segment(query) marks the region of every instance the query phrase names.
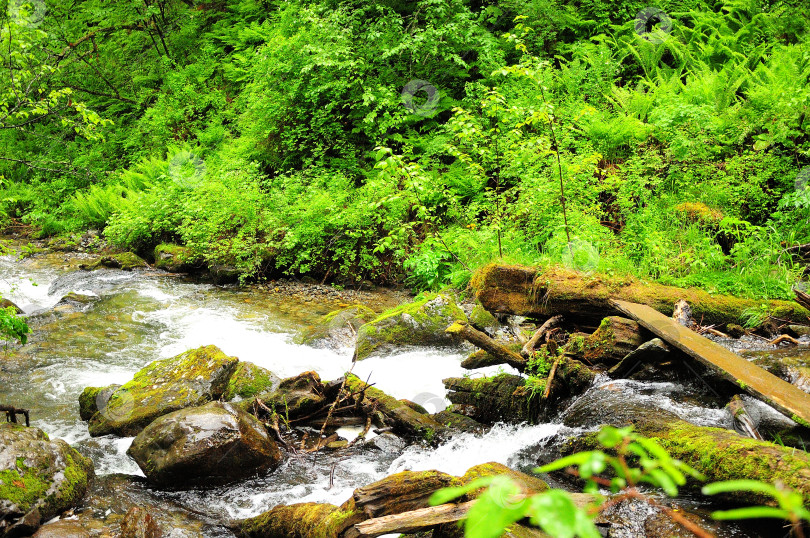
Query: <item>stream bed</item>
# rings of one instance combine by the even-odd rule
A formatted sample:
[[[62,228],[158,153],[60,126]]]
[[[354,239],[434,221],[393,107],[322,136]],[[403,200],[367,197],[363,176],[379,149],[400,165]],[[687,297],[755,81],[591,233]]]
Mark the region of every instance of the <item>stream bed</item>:
[[[126,452],[133,438],[91,437],[78,412],[78,396],[85,387],[124,383],[149,362],[213,343],[227,354],[263,366],[283,378],[314,369],[324,380],[338,378],[351,367],[352,349],[318,349],[293,343],[296,333],[324,314],[345,304],[334,297],[311,298],[275,293],[272,286],[216,286],[156,271],[76,270],[76,255],[52,253],[19,260],[9,256],[0,257],[0,293],[25,309],[33,332],[29,342],[8,359],[0,355],[0,401],[30,409],[32,425],[65,440],[94,461],[97,478],[85,502],[100,528],[117,520],[132,505],[150,505],[171,528],[169,536],[233,536],[224,523],[231,519],[254,516],[280,503],[311,502],[343,503],[355,488],[403,470],[438,470],[459,476],[476,464],[494,461],[525,471],[536,465],[535,452],[558,434],[574,431],[558,421],[536,425],[497,425],[484,434],[460,434],[436,448],[414,445],[344,452],[321,452],[290,457],[271,474],[227,486],[179,491],[154,490],[144,482],[142,472]],[[411,399],[435,413],[447,404],[442,378],[466,374],[459,364],[466,354],[462,349],[422,348],[391,356],[371,358],[357,363],[352,372],[395,397]],[[602,381],[638,398],[650,398],[694,424],[728,427],[731,419],[723,409],[702,407],[684,395],[689,389],[679,383]],[[403,296],[388,292],[367,292],[359,298],[377,310],[402,302]],[[60,307],[60,300],[70,291],[98,298],[78,311]],[[760,536],[755,532],[731,525],[723,527],[720,536]],[[360,429],[345,428],[340,433],[350,440]],[[474,372],[475,376],[500,371],[495,367]]]

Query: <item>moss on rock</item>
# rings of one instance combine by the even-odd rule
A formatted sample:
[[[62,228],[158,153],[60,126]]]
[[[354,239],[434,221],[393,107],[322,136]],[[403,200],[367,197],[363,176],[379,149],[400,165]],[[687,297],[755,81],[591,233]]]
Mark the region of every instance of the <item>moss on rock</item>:
[[[130,252],[122,252],[103,256],[91,264],[85,265],[80,265],[81,268],[89,270],[99,269],[103,267],[108,268],[120,269],[128,271],[138,268],[148,268],[149,266],[144,260],[134,253]]]
[[[174,273],[190,272],[201,267],[202,261],[199,257],[194,255],[189,247],[175,244],[163,243],[154,248],[155,267]]]
[[[12,521],[37,508],[43,520],[50,519],[65,510],[75,506],[81,501],[94,474],[92,462],[60,439],[51,440],[43,431],[37,428],[5,423],[0,425],[0,444],[3,448],[0,464],[0,519]]]
[[[346,509],[329,504],[309,503],[301,503],[284,506],[278,506],[257,516],[239,522],[239,535],[248,538],[338,538],[345,529],[357,522],[362,521],[365,517],[357,515],[355,511]]]
[[[94,437],[111,433],[124,436],[137,434],[155,418],[186,407],[197,406],[222,397],[227,387],[228,381],[238,362],[237,358],[228,356],[215,346],[206,346],[185,352],[174,357],[155,361],[136,373],[133,379],[114,391],[107,402],[105,408],[95,413],[89,421],[89,431]]]
[[[279,386],[281,379],[272,372],[266,369],[247,361],[241,361],[236,366],[228,382],[222,397],[226,400],[230,401],[236,398],[250,398],[260,393],[274,390]]]
[[[452,346],[456,344],[451,337],[445,334],[445,328],[456,320],[467,320],[464,312],[449,294],[428,294],[410,303],[387,310],[358,330],[356,355],[358,361],[375,354],[394,351],[406,346]]]
[[[330,312],[325,315],[295,338],[296,343],[319,347],[338,348],[353,345],[357,334],[361,326],[369,322],[377,317],[377,313],[367,306],[357,304]]]

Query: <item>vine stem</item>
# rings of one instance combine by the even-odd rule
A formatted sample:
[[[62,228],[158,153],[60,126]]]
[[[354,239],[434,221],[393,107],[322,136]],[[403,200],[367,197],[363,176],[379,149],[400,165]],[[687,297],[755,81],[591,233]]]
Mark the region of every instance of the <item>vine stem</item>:
[[[560,198],[562,206],[563,214],[568,246],[570,255],[574,256],[571,252],[571,243],[570,230],[567,217],[566,200],[564,188],[564,184],[559,151],[559,145],[556,136],[553,124],[553,116],[547,112],[554,151],[557,163],[559,181],[561,196]],[[546,99],[542,82],[539,86],[544,105],[545,105],[548,110],[548,103]]]

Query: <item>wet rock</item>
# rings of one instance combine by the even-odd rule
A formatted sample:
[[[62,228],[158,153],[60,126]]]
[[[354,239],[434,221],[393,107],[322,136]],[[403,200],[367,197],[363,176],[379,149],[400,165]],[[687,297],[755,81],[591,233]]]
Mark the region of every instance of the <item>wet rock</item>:
[[[448,397],[451,402],[458,405],[475,420],[487,424],[503,421],[536,423],[541,416],[542,408],[539,397],[530,399],[530,392],[525,383],[525,379],[517,375],[501,374],[493,377],[467,378],[448,378],[443,380],[445,386],[448,390]]]
[[[367,518],[354,508],[350,501],[339,507],[330,504],[308,503],[302,503],[276,507],[255,517],[239,521],[238,535],[245,538],[265,538],[269,537],[302,538],[338,538],[343,532],[354,524]]]
[[[191,272],[201,267],[203,263],[200,258],[192,254],[191,249],[185,246],[164,243],[157,246],[154,251],[155,265],[157,268],[165,270],[172,273],[184,273]]]
[[[315,347],[333,349],[340,349],[354,345],[357,333],[361,326],[377,317],[376,313],[371,309],[363,305],[355,305],[328,313],[296,338],[295,342]]]
[[[128,451],[150,481],[163,486],[227,483],[275,468],[281,460],[281,453],[274,441],[269,437],[263,424],[254,417],[228,403],[212,402],[203,406],[179,410],[160,417],[146,427],[137,435]]]
[[[209,271],[212,278],[216,284],[225,284],[234,283],[238,281],[240,274],[239,270],[235,265],[215,263],[209,266]]]
[[[70,309],[74,311],[79,310],[84,310],[84,308],[99,300],[99,296],[81,294],[74,292],[70,292],[62,297],[58,303],[54,306],[54,310],[64,306],[70,307]]]
[[[0,297],[0,309],[12,308],[15,314],[22,314],[23,310],[13,302],[8,299]]]
[[[131,252],[125,252],[102,256],[93,263],[86,264],[82,264],[78,267],[88,270],[94,270],[102,268],[106,268],[119,269],[129,271],[139,268],[148,268],[149,266],[142,258]]]
[[[88,423],[91,436],[114,434],[122,436],[135,435],[156,418],[171,412],[188,407],[200,405],[219,398],[224,394],[230,377],[238,362],[238,358],[226,356],[217,346],[208,346],[191,350],[171,358],[156,360],[135,374],[134,378],[113,392],[107,401],[105,407],[94,414]]]
[[[450,336],[445,334],[445,328],[456,320],[466,320],[466,316],[451,296],[444,294],[432,294],[413,302],[387,311],[361,327],[358,331],[356,353],[357,360],[361,360],[373,355],[400,350],[408,346],[452,346],[457,345]]]
[[[229,401],[237,398],[241,399],[253,397],[261,393],[275,390],[281,382],[281,379],[272,372],[266,369],[247,361],[242,361],[237,364],[235,369],[228,382],[223,398]]]
[[[662,419],[675,420],[679,419],[675,414],[660,407],[651,399],[634,398],[632,394],[618,390],[613,390],[608,386],[593,389],[587,392],[574,402],[565,412],[563,416],[563,423],[567,426],[572,427],[593,428],[600,425],[607,424],[617,426],[624,426],[649,417],[658,416]]]
[[[376,436],[363,443],[363,447],[368,449],[377,450],[387,454],[399,454],[407,447],[407,442],[394,434],[387,432]]]
[[[364,400],[372,403],[380,414],[382,414],[387,424],[393,427],[395,433],[414,438],[420,438],[431,442],[436,440],[437,434],[441,433],[443,429],[441,425],[428,415],[415,410],[401,401],[394,398],[380,390],[367,384],[355,376],[350,374],[346,380],[346,387],[349,392],[356,394],[364,393]]]
[[[725,330],[726,334],[733,338],[740,338],[746,334],[745,329],[741,325],[737,324],[730,323],[726,325]]]
[[[752,351],[740,353],[747,359],[780,378],[796,386],[803,391],[810,393],[810,354],[806,349],[796,348],[788,348],[769,351]]]
[[[683,355],[677,352],[673,352],[668,345],[658,338],[646,342],[630,353],[608,371],[608,375],[614,379],[623,378],[642,380],[653,380],[672,379],[675,372],[687,369],[683,365]]]
[[[595,373],[579,362],[562,356],[559,362],[548,399],[544,401],[541,396],[545,389],[545,380],[541,380],[536,384],[529,385],[524,377],[508,374],[502,374],[493,377],[471,378],[450,378],[443,380],[448,391],[448,398],[456,407],[455,411],[470,417],[481,423],[490,424],[501,421],[516,423],[523,422],[536,423],[544,418],[551,412],[555,412],[561,402],[586,390],[592,384],[595,377]]]
[[[106,387],[86,387],[79,397],[79,410],[80,418],[85,421],[90,420],[94,414],[105,409],[111,395],[122,385],[114,384]]]
[[[467,416],[447,410],[445,410],[430,416],[435,420],[447,428],[456,432],[479,433],[485,431],[487,427],[473,419]]]
[[[564,348],[565,353],[589,364],[603,363],[614,364],[636,349],[647,339],[638,323],[632,320],[617,316],[610,316],[603,319],[597,330],[593,334],[584,337],[578,335],[572,336]]]
[[[316,372],[305,372],[294,377],[288,378],[281,381],[275,390],[259,394],[256,398],[260,400],[266,406],[272,409],[281,416],[291,420],[307,415],[327,404],[326,394],[327,389]],[[241,407],[247,410],[253,410],[253,399]]]
[[[792,324],[787,327],[790,333],[797,338],[810,336],[810,326],[806,325],[802,325]]]
[[[39,525],[40,519],[45,521],[78,504],[82,498],[94,473],[92,462],[80,454],[61,439],[51,440],[41,429],[3,422],[0,426],[0,536],[26,514],[34,513],[32,524]]]
[[[90,533],[84,527],[77,522],[72,520],[59,520],[40,527],[38,531],[31,538],[90,538]]]
[[[491,462],[477,465],[467,470],[465,474],[461,477],[461,481],[464,485],[478,478],[497,476],[506,476],[518,484],[523,494],[529,495],[543,492],[549,490],[549,485],[543,480],[537,477],[511,469],[505,465],[495,462]]]
[[[141,507],[132,507],[126,514],[121,524],[120,534],[118,538],[162,538],[163,534],[163,530],[157,520],[145,509]]]
[[[581,413],[569,412],[565,419],[566,424],[575,422],[585,425],[600,423],[621,426],[632,424],[637,432],[656,441],[673,457],[681,460],[705,475],[708,482],[744,479],[762,480],[771,484],[776,478],[801,494],[807,503],[810,498],[810,456],[805,452],[742,436],[731,430],[693,425],[663,410],[634,409],[624,400],[624,406],[610,404],[610,411],[592,409],[588,412],[584,403],[580,405]],[[594,432],[570,439],[563,445],[561,452],[566,455],[576,452],[601,448],[597,438],[598,433]],[[749,504],[768,504],[774,502],[772,498],[757,493],[745,492],[726,494],[726,499]],[[591,406],[606,405],[606,400],[591,401]],[[699,487],[701,483],[690,481],[686,487]]]
[[[484,350],[480,349],[473,352],[465,359],[461,363],[462,368],[469,370],[503,364],[503,357],[497,357]],[[509,350],[519,354],[522,348],[522,344],[520,343],[498,342]]]
[[[486,310],[480,302],[476,301],[476,302],[469,316],[469,321],[475,328],[492,336],[497,332],[501,325],[497,318],[493,314]]]

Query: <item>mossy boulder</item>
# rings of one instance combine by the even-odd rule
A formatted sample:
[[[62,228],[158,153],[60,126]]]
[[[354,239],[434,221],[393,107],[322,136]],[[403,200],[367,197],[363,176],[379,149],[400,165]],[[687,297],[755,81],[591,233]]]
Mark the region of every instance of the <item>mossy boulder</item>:
[[[122,252],[103,256],[94,262],[89,264],[83,264],[78,267],[88,270],[94,270],[102,268],[110,268],[128,271],[139,268],[148,268],[149,266],[144,260],[134,253],[130,252]]]
[[[135,435],[156,418],[174,411],[188,407],[198,406],[222,397],[227,388],[229,380],[238,362],[237,358],[228,356],[215,346],[206,346],[184,352],[174,357],[155,361],[136,373],[133,379],[115,390],[110,396],[103,409],[98,410],[89,420],[89,431],[92,436],[111,434],[124,436]]]
[[[42,430],[34,427],[24,427],[18,424],[2,423],[0,427],[0,532],[7,526],[13,525],[28,514],[34,525],[47,520],[76,505],[81,501],[94,474],[93,463],[60,439],[51,440]]]
[[[602,363],[615,364],[627,355],[637,349],[647,338],[648,333],[635,321],[617,316],[610,316],[603,319],[596,331],[590,335],[584,336],[576,334],[570,338],[564,349],[566,354],[591,364]]]
[[[70,292],[62,297],[59,302],[55,306],[55,308],[64,305],[69,305],[74,307],[83,308],[99,300],[100,296],[81,294],[74,292]]]
[[[283,379],[273,391],[260,393],[256,398],[273,411],[286,419],[292,420],[307,415],[328,404],[326,395],[327,389],[316,372],[305,372],[297,376]],[[246,400],[240,404],[245,409],[251,412],[254,408],[255,399]]]
[[[603,414],[604,419],[599,422],[616,426],[634,425],[635,431],[656,441],[673,457],[683,461],[705,475],[708,482],[744,479],[760,480],[770,483],[777,479],[802,494],[806,502],[810,501],[810,456],[806,452],[742,436],[731,430],[693,425],[663,410],[641,409],[632,410],[617,404],[609,414]],[[568,440],[561,449],[564,456],[579,451],[602,448],[597,439],[597,433],[593,432]],[[751,504],[773,503],[773,499],[756,493],[740,492],[728,495],[728,499]],[[687,486],[700,487],[703,483],[692,481]]]
[[[229,380],[223,396],[225,400],[243,399],[253,397],[261,393],[275,390],[279,386],[281,379],[272,372],[253,363],[246,361],[241,361],[236,366]]]
[[[443,380],[445,386],[448,390],[448,398],[455,405],[454,409],[461,411],[480,423],[491,424],[502,421],[517,423],[524,422],[537,423],[542,413],[542,405],[539,395],[534,398],[523,377],[510,374],[501,374],[493,377],[461,378],[448,378]]]
[[[469,316],[469,322],[477,329],[487,333],[491,336],[500,328],[501,324],[495,316],[487,310],[484,307],[480,302],[476,301]]]
[[[255,517],[240,521],[238,525],[238,533],[242,538],[337,538],[342,535],[343,531],[360,521],[367,519],[349,506],[338,507],[330,504],[308,503],[299,503],[285,506],[278,506]]]
[[[453,297],[446,294],[428,294],[408,304],[398,306],[383,313],[359,329],[357,336],[356,359],[361,360],[373,355],[398,351],[410,346],[453,346],[458,345],[449,335],[445,334],[445,328],[456,320],[466,320],[466,316]]]
[[[137,435],[128,451],[150,481],[156,484],[166,486],[216,484],[232,482],[276,467],[282,458],[279,448],[269,436],[263,424],[253,416],[229,403],[211,402],[203,406],[183,409],[162,416],[153,421]]]
[[[23,310],[17,305],[13,302],[8,299],[0,297],[0,309],[4,309],[11,308],[14,314],[22,314]]]
[[[202,261],[199,257],[194,255],[189,247],[174,244],[164,243],[155,247],[154,252],[155,266],[160,269],[173,273],[182,273],[191,272],[202,267]]]
[[[489,428],[486,426],[471,418],[462,414],[454,412],[449,409],[447,409],[431,415],[432,418],[449,430],[457,432],[476,433],[481,433]]]
[[[80,418],[86,421],[91,419],[99,411],[105,409],[110,396],[121,386],[117,384],[113,384],[106,387],[86,387],[79,397],[79,410]]]
[[[495,476],[506,476],[518,484],[523,494],[528,495],[545,492],[549,489],[549,485],[540,478],[517,471],[497,462],[490,462],[477,465],[467,470],[465,474],[461,477],[461,482],[466,485],[468,483],[479,478]]]
[[[375,319],[378,315],[373,310],[363,305],[354,305],[333,311],[320,318],[314,325],[307,328],[295,339],[297,343],[321,348],[340,349],[354,345],[357,333],[361,326]]]

